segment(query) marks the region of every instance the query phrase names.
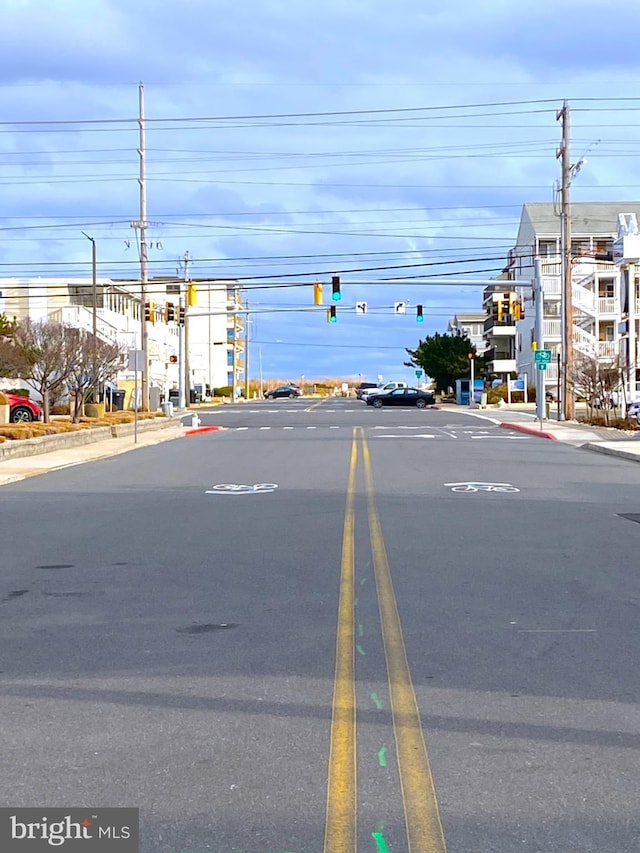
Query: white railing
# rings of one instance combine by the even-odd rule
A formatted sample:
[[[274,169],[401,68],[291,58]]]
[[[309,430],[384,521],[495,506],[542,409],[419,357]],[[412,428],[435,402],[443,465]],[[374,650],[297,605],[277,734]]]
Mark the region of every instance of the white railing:
[[[543,261],[541,263],[541,268],[543,275],[561,275],[562,269],[562,264],[558,262]]]
[[[574,326],[573,331],[573,340],[574,346],[583,352],[594,355],[597,351],[597,346],[598,342],[594,335],[577,326]]]
[[[599,297],[597,302],[598,306],[598,312],[601,314],[615,314],[619,313],[618,304],[618,300],[614,297]]]
[[[547,275],[542,277],[542,287],[544,295],[547,296],[561,295],[561,279],[557,276]]]
[[[618,355],[619,349],[618,343],[614,341],[598,341],[597,348],[597,353],[599,357],[608,358],[614,358]]]
[[[574,283],[572,289],[572,297],[574,305],[591,314],[595,314],[596,304],[596,298],[594,292]]]
[[[543,336],[545,340],[551,338],[561,338],[561,321],[559,320],[544,320],[543,325]]]

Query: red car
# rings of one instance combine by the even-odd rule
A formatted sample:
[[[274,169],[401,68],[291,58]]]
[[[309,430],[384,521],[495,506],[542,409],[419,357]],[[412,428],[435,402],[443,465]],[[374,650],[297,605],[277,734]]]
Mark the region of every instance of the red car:
[[[42,419],[42,411],[39,405],[28,398],[20,395],[4,392],[10,406],[10,422],[15,423],[19,423],[36,421]]]

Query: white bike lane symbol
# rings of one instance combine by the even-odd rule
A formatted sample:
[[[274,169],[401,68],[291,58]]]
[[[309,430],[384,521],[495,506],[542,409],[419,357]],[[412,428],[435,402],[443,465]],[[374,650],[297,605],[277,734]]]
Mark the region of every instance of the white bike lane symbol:
[[[268,483],[260,483],[251,485],[237,484],[227,484],[216,484],[204,493],[208,494],[223,495],[269,493],[274,491],[278,488],[278,484]]]
[[[517,487],[507,483],[473,482],[459,482],[457,483],[445,483],[444,487],[451,487],[451,492],[474,493],[483,491],[487,492],[516,493],[520,491]]]

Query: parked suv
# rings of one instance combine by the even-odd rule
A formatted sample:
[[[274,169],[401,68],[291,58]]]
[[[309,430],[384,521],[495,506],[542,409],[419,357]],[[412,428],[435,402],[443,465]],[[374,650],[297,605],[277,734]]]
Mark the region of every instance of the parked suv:
[[[36,421],[42,419],[42,411],[39,405],[32,401],[27,397],[21,395],[5,392],[3,392],[9,402],[10,410],[9,418],[11,423],[19,423]]]

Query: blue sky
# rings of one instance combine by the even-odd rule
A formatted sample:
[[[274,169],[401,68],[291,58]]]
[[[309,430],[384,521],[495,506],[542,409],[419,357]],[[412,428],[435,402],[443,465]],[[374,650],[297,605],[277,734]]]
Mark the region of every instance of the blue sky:
[[[607,0],[559,0],[548,10],[539,3],[493,0],[436,4],[423,0],[326,0],[312,4],[302,0],[189,0],[157,2],[112,0],[2,0],[0,43],[0,266],[2,276],[90,275],[90,246],[82,231],[96,238],[99,275],[122,277],[140,274],[136,238],[130,223],[139,217],[138,83],[145,91],[150,275],[175,274],[186,251],[192,275],[241,279],[249,309],[253,374],[261,359],[265,378],[377,377],[412,378],[403,362],[422,336],[444,330],[454,313],[479,309],[481,288],[388,281],[395,277],[485,279],[498,273],[514,240],[523,203],[550,200],[560,171],[556,153],[562,131],[555,115],[565,99],[571,108],[571,160],[589,159],[572,184],[572,201],[630,201],[640,199],[640,61],[623,34],[640,31],[640,6],[615,7]],[[335,326],[313,302],[313,280],[328,281],[340,274],[343,294]],[[396,301],[409,303],[405,316],[393,316]],[[415,304],[424,305],[425,323],[415,323]],[[367,315],[356,315],[355,301],[367,301]]]

